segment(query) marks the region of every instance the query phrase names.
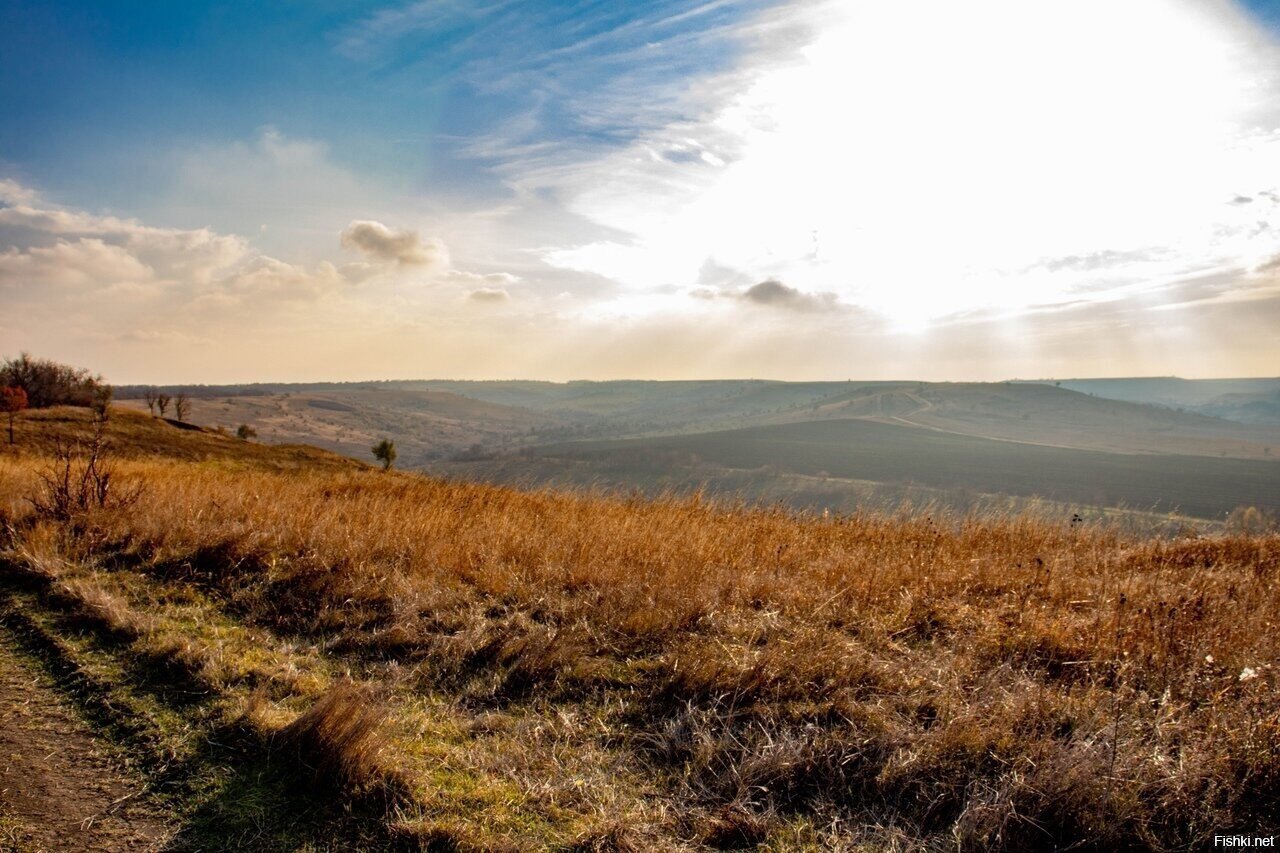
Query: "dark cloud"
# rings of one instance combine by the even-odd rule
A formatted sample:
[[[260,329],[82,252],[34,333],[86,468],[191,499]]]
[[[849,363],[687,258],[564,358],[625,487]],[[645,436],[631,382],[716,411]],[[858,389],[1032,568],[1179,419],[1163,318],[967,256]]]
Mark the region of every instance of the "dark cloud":
[[[779,280],[770,278],[756,284],[739,294],[738,299],[759,305],[784,308],[801,311],[829,311],[838,308],[837,296],[832,293],[807,293],[786,285]]]
[[[418,233],[410,230],[396,231],[377,221],[355,220],[341,233],[341,243],[344,248],[354,249],[380,260],[419,266],[437,263],[445,259],[444,247],[436,241],[424,242]]]
[[[501,302],[509,299],[509,294],[507,290],[500,288],[486,288],[477,289],[470,292],[469,297],[470,300],[481,302]]]
[[[700,151],[692,149],[685,148],[683,149],[669,149],[663,152],[661,156],[669,162],[680,164],[684,163],[697,162],[702,160],[702,155]]]

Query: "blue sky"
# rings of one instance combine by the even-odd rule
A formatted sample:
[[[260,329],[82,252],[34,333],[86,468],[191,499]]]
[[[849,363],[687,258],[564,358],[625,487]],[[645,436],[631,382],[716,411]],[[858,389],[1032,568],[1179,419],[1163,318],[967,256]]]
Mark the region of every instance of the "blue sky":
[[[1143,0],[1043,5],[1002,0],[906,5],[885,0],[661,0],[647,3],[486,1],[213,3],[3,3],[0,12],[0,333],[3,351],[24,348],[92,366],[118,381],[224,381],[415,376],[570,378],[731,376],[973,379],[1060,375],[1256,375],[1273,373],[1280,354],[1280,175],[1280,4],[1255,0]]]
[[[334,158],[357,172],[424,191],[442,185],[486,194],[501,193],[480,161],[455,154],[469,141],[500,133],[509,146],[550,142],[584,151],[629,142],[653,124],[678,118],[678,105],[667,103],[667,92],[692,76],[710,74],[731,64],[740,45],[716,34],[734,27],[763,3],[674,1],[631,3],[598,2],[427,2],[388,7],[377,3],[296,2],[268,3],[4,3],[5,49],[0,56],[0,94],[7,117],[0,129],[0,151],[9,165],[36,182],[73,193],[82,187],[105,201],[124,206],[137,202],[139,185],[167,181],[165,153],[183,145],[250,139],[264,127],[284,128],[291,137],[324,140]],[[620,85],[653,98],[644,115],[609,113],[608,97]]]

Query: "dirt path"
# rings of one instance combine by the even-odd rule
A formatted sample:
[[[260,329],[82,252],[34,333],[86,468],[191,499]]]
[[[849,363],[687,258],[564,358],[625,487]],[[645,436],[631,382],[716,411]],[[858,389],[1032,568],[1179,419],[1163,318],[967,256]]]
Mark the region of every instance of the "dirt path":
[[[145,851],[161,849],[171,832],[157,811],[141,802],[145,782],[127,770],[112,755],[113,748],[94,735],[47,679],[16,652],[11,639],[0,627],[0,850],[26,853],[64,851]]]

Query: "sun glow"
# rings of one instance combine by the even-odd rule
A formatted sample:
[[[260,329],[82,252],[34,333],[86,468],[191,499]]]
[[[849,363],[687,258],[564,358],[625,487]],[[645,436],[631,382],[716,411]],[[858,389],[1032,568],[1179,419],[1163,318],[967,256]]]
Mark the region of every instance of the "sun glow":
[[[574,211],[636,237],[631,243],[601,242],[547,253],[552,264],[603,274],[638,292],[658,286],[693,287],[707,261],[754,281],[773,275],[806,292],[835,292],[844,303],[874,312],[899,329],[918,329],[934,320],[974,312],[1009,313],[1040,305],[1107,298],[1108,293],[1194,270],[1246,265],[1275,253],[1275,235],[1250,227],[1275,199],[1257,197],[1251,210],[1231,206],[1232,199],[1268,191],[1280,145],[1273,135],[1250,132],[1250,118],[1265,94],[1261,54],[1274,58],[1271,46],[1228,4],[1145,0],[1129,3],[1084,2],[1061,6],[992,0],[979,3],[832,3],[819,7],[820,35],[797,57],[768,69],[698,128],[679,128],[680,144],[710,155],[674,164],[653,155],[671,143],[652,138],[601,163],[573,200]]]

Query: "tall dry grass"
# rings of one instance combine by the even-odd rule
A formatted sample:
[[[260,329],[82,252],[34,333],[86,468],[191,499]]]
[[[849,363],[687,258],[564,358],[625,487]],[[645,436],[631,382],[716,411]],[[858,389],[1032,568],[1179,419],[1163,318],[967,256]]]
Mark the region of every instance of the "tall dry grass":
[[[779,510],[722,507],[694,498],[647,501],[533,492],[378,473],[232,472],[195,464],[125,460],[116,467],[121,480],[145,486],[129,510],[100,510],[72,521],[83,559],[138,568],[212,589],[232,611],[262,626],[314,639],[334,653],[412,664],[424,690],[447,691],[476,707],[579,704],[601,714],[602,738],[635,754],[678,800],[719,816],[688,832],[706,844],[753,844],[779,816],[802,814],[846,837],[899,838],[968,849],[1072,844],[1178,849],[1206,845],[1216,831],[1275,829],[1280,811],[1280,706],[1277,695],[1280,536],[1154,540],[1036,517],[948,518],[927,516],[804,518]],[[14,460],[0,466],[0,513],[17,541],[45,526],[20,500],[34,483],[36,460]]]

